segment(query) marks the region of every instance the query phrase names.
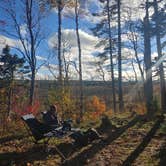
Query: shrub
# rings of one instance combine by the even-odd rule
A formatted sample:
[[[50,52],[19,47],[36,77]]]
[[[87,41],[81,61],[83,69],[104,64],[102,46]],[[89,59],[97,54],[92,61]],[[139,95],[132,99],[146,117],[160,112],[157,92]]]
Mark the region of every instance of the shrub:
[[[73,97],[72,97],[70,88],[68,87],[64,87],[66,88],[60,89],[50,90],[48,94],[48,104],[51,105],[53,104],[57,105],[58,109],[58,111],[59,115],[63,118],[62,119],[70,118],[75,119],[76,117],[76,102]]]
[[[97,96],[93,96],[90,100],[86,101],[85,105],[85,109],[86,111],[83,118],[84,120],[88,119],[93,120],[95,120],[99,118],[104,114],[106,110],[106,106],[103,100],[102,102]]]

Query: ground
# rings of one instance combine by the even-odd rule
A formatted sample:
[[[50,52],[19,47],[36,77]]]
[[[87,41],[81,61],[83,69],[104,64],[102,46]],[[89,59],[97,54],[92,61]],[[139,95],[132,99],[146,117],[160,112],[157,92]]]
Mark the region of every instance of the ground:
[[[63,165],[80,166],[84,165],[89,166],[121,166],[119,165],[128,166],[132,165],[135,166],[165,166],[166,160],[166,135],[165,131],[166,121],[164,117],[158,115],[150,118],[146,118],[143,116],[136,115],[131,117],[115,117],[111,118],[111,124],[106,127],[102,125],[97,129],[101,134],[103,136],[102,140],[96,140],[90,144],[86,146],[82,147],[75,147],[71,144],[71,140],[64,140],[60,142],[57,140],[51,140],[50,144],[49,151],[46,151],[43,144],[39,145],[34,145],[30,137],[25,133],[18,135],[16,131],[10,135],[0,138],[0,166],[32,166],[47,166]],[[54,147],[55,143],[58,147],[69,158],[65,161],[63,161],[56,151]]]

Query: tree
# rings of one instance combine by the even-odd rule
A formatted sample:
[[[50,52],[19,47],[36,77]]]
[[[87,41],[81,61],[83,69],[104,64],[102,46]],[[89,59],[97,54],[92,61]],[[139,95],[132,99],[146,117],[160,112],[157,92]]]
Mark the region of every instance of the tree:
[[[62,89],[63,89],[63,62],[62,64],[63,59],[61,51],[62,45],[62,35],[61,31],[62,27],[62,11],[65,6],[68,7],[74,7],[75,5],[75,4],[74,0],[39,0],[40,4],[40,7],[43,11],[47,9],[46,8],[48,5],[50,10],[51,9],[55,7],[56,9],[57,7],[58,13],[58,58],[59,74],[58,78],[59,80],[59,84]]]
[[[146,12],[146,14],[144,18],[144,60],[145,64],[146,78],[145,84],[144,88],[145,94],[146,105],[149,112],[151,110],[151,106],[153,98],[153,90],[152,77],[151,66],[152,68],[151,57],[151,50],[150,35],[150,31],[149,14],[149,4],[148,0],[146,0],[145,8]]]
[[[24,63],[25,63],[24,58],[19,58],[16,54],[12,55],[10,53],[10,48],[7,44],[5,48],[4,48],[0,57],[0,61],[2,65],[0,67],[0,77],[2,84],[4,81],[4,86],[7,90],[8,101],[7,104],[8,108],[7,115],[9,116],[11,110],[12,98],[12,94],[14,83],[14,79],[16,76],[16,74],[20,72],[23,67]]]
[[[80,99],[79,103],[80,107],[80,119],[82,119],[83,113],[83,88],[82,73],[82,60],[81,49],[81,45],[79,33],[79,29],[78,14],[78,0],[75,0],[75,16],[76,30],[77,42],[78,48],[79,64],[79,78],[80,94]]]
[[[111,75],[112,81],[112,88],[113,102],[113,106],[115,113],[116,111],[116,101],[115,86],[114,71],[113,60],[112,46],[112,44],[113,46],[112,41],[111,26],[111,22],[110,24],[111,21],[110,16],[111,18],[110,13],[110,7],[109,0],[107,0],[107,13],[108,25],[109,29],[108,27],[109,41],[109,46],[110,60]]]
[[[138,52],[141,51],[140,48],[141,50],[140,46],[139,42],[140,42],[141,35],[139,31],[140,27],[142,27],[142,22],[139,20],[134,21],[132,20],[132,16],[133,8],[132,10],[129,6],[128,8],[127,13],[128,18],[127,18],[128,20],[126,21],[127,29],[128,33],[127,31],[127,37],[129,40],[130,42],[128,46],[127,44],[127,47],[134,50],[134,56],[140,72],[141,78],[144,84],[145,80],[144,75],[144,70],[143,70],[141,62],[144,60],[140,60],[139,55],[138,57]]]
[[[29,103],[32,104],[34,98],[35,80],[37,61],[36,57],[37,51],[44,37],[42,29],[41,22],[42,18],[46,15],[40,9],[40,7],[37,1],[29,0],[8,0],[1,3],[1,8],[5,14],[8,18],[8,26],[11,28],[7,28],[3,30],[3,33],[15,39],[19,39],[20,43],[20,47],[15,48],[24,56],[30,67],[31,73],[31,77],[29,95]],[[16,10],[14,10],[18,8],[19,12]],[[19,3],[19,8],[18,6]]]
[[[111,74],[111,84],[113,103],[113,108],[115,112],[116,110],[116,102],[115,83],[114,68],[115,64],[113,63],[113,59],[115,59],[117,55],[116,48],[116,41],[117,39],[116,34],[116,30],[115,26],[111,26],[111,23],[112,25],[113,21],[116,21],[115,15],[117,14],[117,5],[115,1],[112,1],[114,2],[110,4],[110,2],[106,0],[107,1],[103,0],[99,1],[102,3],[106,2],[101,13],[95,13],[92,15],[99,16],[106,16],[98,23],[97,23],[95,27],[91,29],[93,33],[101,39],[97,45],[95,46],[100,48],[104,47],[104,51],[98,54],[99,60],[97,63],[98,67],[97,71],[99,72],[102,77],[102,80],[105,81],[105,70],[103,69],[109,70]],[[107,67],[104,65],[107,60],[111,61],[110,62],[110,63]]]
[[[121,47],[121,0],[117,0],[118,16],[118,89],[119,105],[119,110],[122,111],[124,106],[123,100],[123,96],[122,81],[122,62]]]
[[[161,34],[165,31],[165,27],[164,30],[162,27],[164,23],[165,17],[162,16],[166,15],[166,14],[163,13],[165,12],[159,11],[158,3],[160,3],[156,0],[153,1],[154,12],[153,19],[155,23],[154,31],[153,31],[156,37],[157,48],[158,58],[158,59],[162,57],[163,56],[162,53]],[[162,61],[159,67],[160,83],[161,102],[161,106],[163,112],[164,111],[166,110],[166,102],[165,104],[166,96],[166,90],[165,83],[164,72],[163,63]]]

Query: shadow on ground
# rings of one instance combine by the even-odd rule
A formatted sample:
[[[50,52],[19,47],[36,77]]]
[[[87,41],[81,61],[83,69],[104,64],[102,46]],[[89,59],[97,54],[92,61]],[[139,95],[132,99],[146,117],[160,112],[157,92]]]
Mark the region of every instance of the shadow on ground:
[[[64,166],[82,166],[86,164],[86,160],[89,158],[93,158],[95,155],[96,154],[108,145],[113,141],[117,139],[119,137],[129,128],[133,126],[139,121],[143,118],[139,116],[137,116],[126,125],[123,127],[121,127],[115,130],[114,132],[110,132],[107,138],[103,140],[98,141],[98,142],[93,144],[87,149],[86,149],[74,157],[72,158],[70,158],[63,163]]]
[[[12,141],[17,139],[18,140],[23,139],[23,138],[28,136],[23,135],[11,135],[13,136],[9,136],[1,138],[0,139],[0,144],[6,143],[7,142]]]
[[[14,152],[0,153],[0,166],[4,166],[15,165],[23,166],[27,165],[28,161],[29,163],[33,163],[35,161],[42,161],[47,160],[48,155],[49,156],[53,156],[53,154],[55,158],[57,154],[57,165],[60,165],[62,159],[61,159],[56,150],[56,146],[53,145],[46,148],[46,146],[42,144],[33,144],[35,145],[27,150],[29,151],[21,152]],[[61,150],[65,156],[66,157],[67,157],[72,153],[75,148],[71,143],[62,143],[57,146],[59,150]],[[82,147],[77,147],[77,151],[80,148]]]
[[[14,165],[12,164],[26,165],[26,163],[31,161],[41,159],[39,160],[44,160],[47,156],[46,152],[45,154],[44,151],[44,150],[42,146],[38,147],[35,147],[35,146],[31,148],[28,151],[24,152],[15,152],[1,153],[0,156],[0,164],[1,166]]]
[[[59,145],[58,146],[58,147],[64,154],[67,157],[72,154],[75,154],[76,152],[76,155],[77,156],[66,161],[64,165],[74,165],[74,166],[78,165],[80,166],[85,164],[87,157],[90,158],[94,156],[95,154],[96,153],[106,146],[111,142],[117,138],[130,127],[136,124],[140,119],[140,117],[136,117],[125,126],[117,129],[112,133],[110,129],[108,131],[108,128],[105,132],[109,133],[109,136],[104,140],[98,140],[97,144],[95,143],[92,144],[90,148],[80,153],[78,152],[83,148],[87,148],[85,147],[75,147],[70,143],[63,143]],[[0,153],[0,166],[5,166],[14,164],[25,165],[26,165],[27,162],[31,162],[39,160],[44,161],[49,155],[53,155],[57,154],[56,149],[57,148],[52,147],[50,151],[48,152],[45,151],[45,147],[40,145],[37,146],[35,145],[28,150],[29,151],[21,152],[14,152]],[[0,143],[4,143],[15,139],[21,139],[24,137],[20,135],[21,136],[14,136],[3,138],[0,139]],[[59,165],[60,163],[62,161],[59,161]],[[81,164],[80,162],[81,160]]]
[[[166,164],[166,142],[165,142],[160,150],[158,158],[159,156],[160,159],[159,166],[165,166]]]
[[[137,147],[127,158],[123,163],[122,166],[127,166],[131,165],[134,161],[139,155],[141,153],[142,153],[145,148],[149,143],[154,136],[157,131],[160,127],[160,124],[163,122],[164,118],[163,116],[160,116],[158,120],[155,123],[151,129],[143,139],[142,141]],[[165,161],[165,162],[164,161],[160,161],[163,162],[160,164],[162,165],[162,163],[163,163],[166,163],[166,157],[165,159],[163,158]],[[165,151],[166,153],[166,148],[163,152]],[[162,153],[161,151],[161,155],[162,157]]]

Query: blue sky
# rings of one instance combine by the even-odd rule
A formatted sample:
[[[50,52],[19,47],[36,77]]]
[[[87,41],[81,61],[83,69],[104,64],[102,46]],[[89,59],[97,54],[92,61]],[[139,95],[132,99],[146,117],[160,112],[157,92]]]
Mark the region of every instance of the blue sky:
[[[96,26],[94,25],[105,16],[97,17],[93,17],[90,12],[100,12],[102,5],[98,4],[98,0],[81,0],[81,8],[80,13],[82,13],[79,18],[79,30],[80,34],[82,51],[83,69],[83,79],[92,80],[101,80],[101,73],[96,72],[97,67],[93,64],[99,60],[95,55],[96,52],[102,52],[104,48],[96,48],[95,46],[101,39],[95,36],[94,37],[90,29],[91,27]],[[53,47],[57,41],[57,34],[58,26],[57,13],[56,9],[52,9],[42,21],[42,29],[45,34],[45,38],[41,44],[37,52],[38,65],[42,63],[46,60],[48,60],[48,55],[51,54],[51,58],[49,60],[49,64],[56,76],[57,74],[57,60],[55,56],[55,52],[53,52]],[[62,23],[62,37],[68,42],[72,49],[66,54],[65,53],[65,58],[69,61],[75,62],[76,66],[78,65],[78,54],[75,30],[74,9],[64,8],[63,12]],[[133,8],[133,12],[132,19],[135,20],[139,18],[143,18],[145,14],[141,10],[137,8],[141,2],[138,0],[122,0],[124,8],[127,4],[128,5]],[[20,46],[19,41],[15,38],[5,35],[1,30],[0,35],[1,37],[0,48],[4,47],[4,42],[12,46]],[[42,67],[37,74],[37,78],[45,79],[49,79],[53,78],[51,74],[46,66],[42,66]],[[125,69],[124,76],[127,71],[130,76],[134,75],[133,74],[133,70],[130,64],[125,64],[121,67]],[[78,79],[78,74],[75,69],[75,67],[71,65],[70,68],[70,75],[72,79]],[[132,57],[134,53],[131,49],[126,48],[122,50],[122,55]],[[103,69],[104,70],[106,79],[109,80],[110,78],[110,73],[106,69],[110,62],[109,60],[105,62]],[[16,0],[17,14],[21,13],[20,3],[18,2],[21,0]],[[20,24],[22,27],[22,32],[26,37],[26,33],[25,29],[24,24]],[[1,12],[0,20],[3,20],[6,16]],[[136,63],[135,65],[136,70],[138,74],[139,72],[138,68]],[[153,56],[157,55],[156,54],[154,48],[153,46]],[[122,40],[126,42],[126,38],[127,37],[123,36]],[[143,58],[143,54],[140,54],[140,57]],[[0,26],[2,29],[7,27]],[[114,24],[112,21],[111,23],[113,26]],[[65,17],[69,15],[71,17]],[[13,29],[9,29],[10,32]],[[84,3],[87,1],[89,3]],[[114,72],[117,74],[117,71]],[[116,60],[113,61],[116,62]]]

